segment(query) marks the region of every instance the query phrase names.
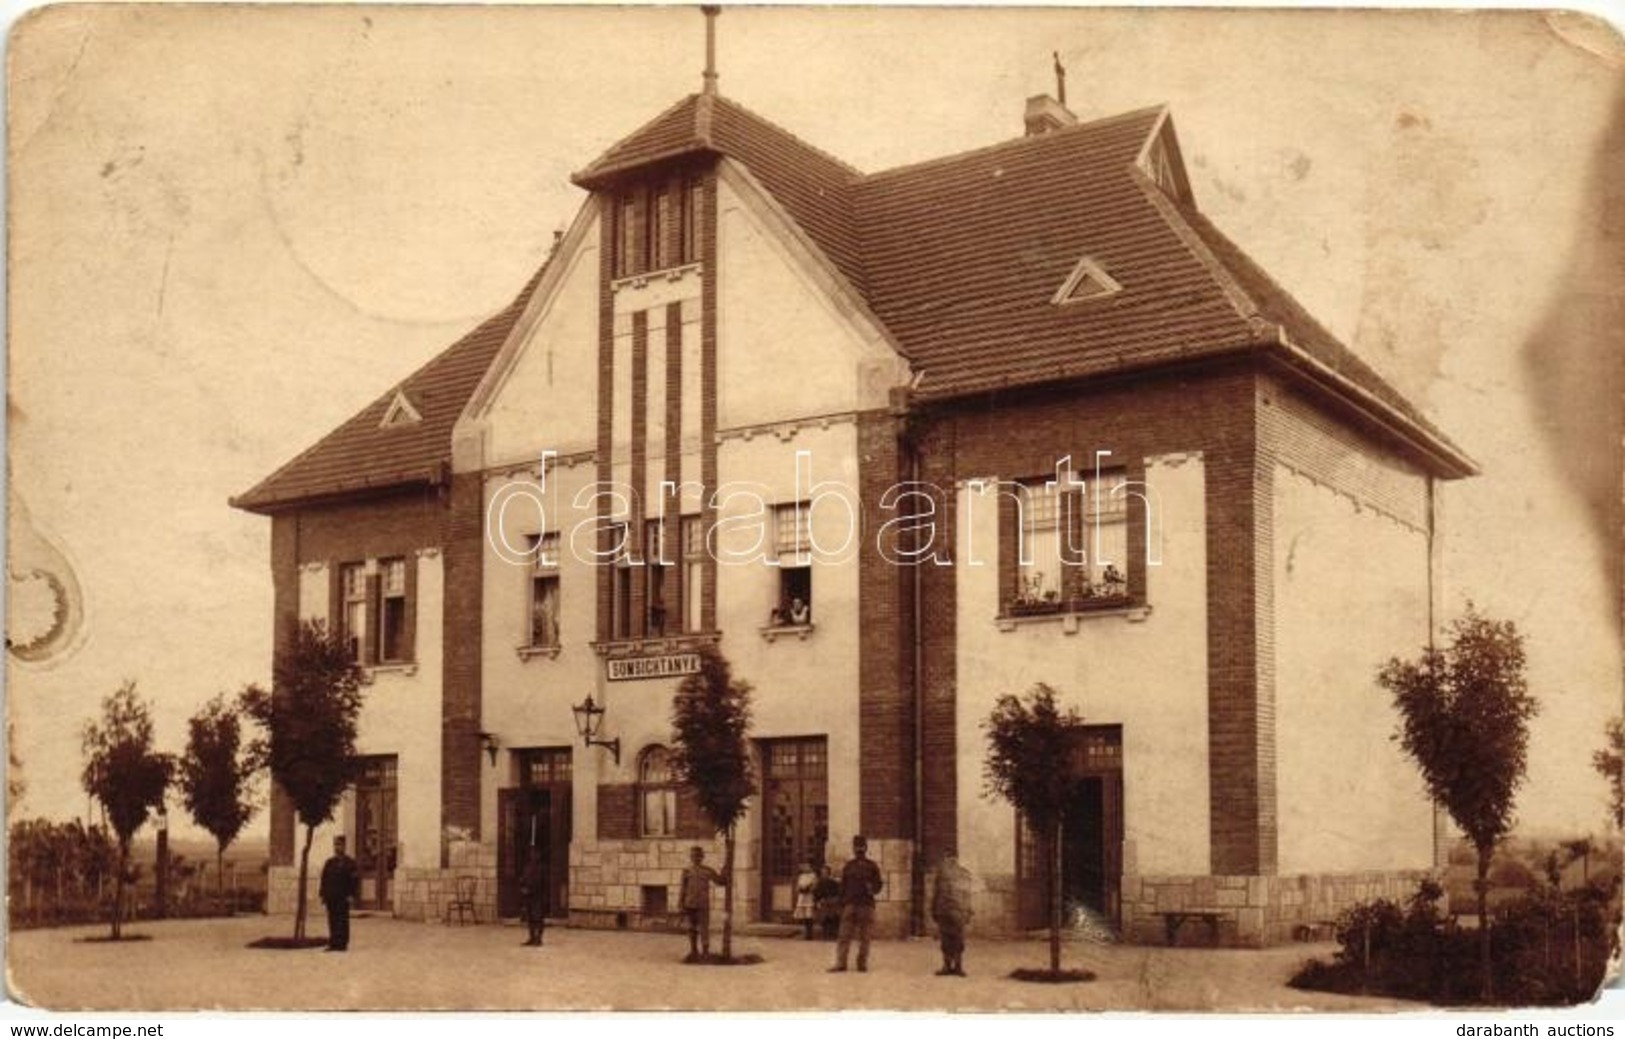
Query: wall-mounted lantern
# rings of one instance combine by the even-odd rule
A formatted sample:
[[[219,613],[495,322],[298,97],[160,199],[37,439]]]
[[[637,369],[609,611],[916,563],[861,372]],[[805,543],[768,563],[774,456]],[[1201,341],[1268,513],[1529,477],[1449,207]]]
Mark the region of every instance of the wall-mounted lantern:
[[[586,747],[598,746],[611,750],[616,765],[620,764],[620,741],[618,737],[612,740],[599,740],[605,708],[596,705],[590,692],[584,703],[571,706],[578,734],[582,736]]]
[[[500,740],[495,734],[482,731],[479,735],[483,749],[488,756],[491,766],[495,767],[500,746]]]

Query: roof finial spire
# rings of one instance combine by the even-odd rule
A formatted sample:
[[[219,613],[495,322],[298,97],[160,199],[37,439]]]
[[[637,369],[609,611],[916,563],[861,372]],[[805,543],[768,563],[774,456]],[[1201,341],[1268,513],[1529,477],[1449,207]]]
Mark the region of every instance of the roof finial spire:
[[[718,74],[716,69],[715,52],[715,34],[716,20],[720,12],[720,5],[702,5],[701,9],[706,19],[706,63],[703,75],[703,93],[707,95],[716,95]]]
[[[1066,86],[1065,82],[1066,72],[1065,68],[1061,62],[1058,52],[1052,52],[1057,85],[1057,100],[1063,107],[1066,103]]]

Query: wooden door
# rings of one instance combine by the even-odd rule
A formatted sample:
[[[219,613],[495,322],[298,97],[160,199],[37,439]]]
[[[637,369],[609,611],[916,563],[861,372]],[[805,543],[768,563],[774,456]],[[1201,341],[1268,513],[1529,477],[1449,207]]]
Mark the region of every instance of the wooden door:
[[[764,767],[762,832],[763,854],[761,913],[763,920],[789,920],[794,906],[794,884],[802,862],[822,863],[828,840],[827,740],[823,737],[763,741],[761,750]]]
[[[560,918],[568,914],[569,884],[568,854],[573,831],[570,748],[538,748],[515,752],[521,786],[498,790],[498,915],[512,918],[521,914],[519,883],[528,849],[533,842],[543,853],[549,893],[547,915]]]
[[[397,764],[394,755],[364,758],[356,784],[356,856],[360,887],[360,906],[372,909],[385,909],[391,907],[391,881],[397,858],[398,826]]]

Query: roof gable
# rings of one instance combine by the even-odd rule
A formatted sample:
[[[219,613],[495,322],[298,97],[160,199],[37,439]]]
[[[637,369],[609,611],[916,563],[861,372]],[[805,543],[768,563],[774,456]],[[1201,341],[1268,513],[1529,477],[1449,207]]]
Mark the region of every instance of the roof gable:
[[[440,484],[449,470],[451,431],[464,406],[535,287],[541,271],[537,272],[514,302],[427,363],[392,389],[245,493],[230,500],[234,507],[265,513],[323,496],[395,487]],[[416,401],[420,420],[403,425],[384,422],[402,395]]]
[[[1377,373],[1327,331],[1196,209],[1167,108],[1145,109],[866,175],[726,98],[701,93],[684,98],[605,151],[572,179],[585,188],[609,191],[644,167],[689,158],[731,158],[741,164],[852,292],[913,370],[919,398],[936,400],[1164,365],[1242,350],[1274,347],[1312,367],[1341,394],[1392,419],[1451,474],[1472,472],[1472,463]],[[261,512],[332,493],[436,481],[447,470],[453,427],[536,288],[541,270],[512,304],[232,504]],[[419,412],[419,422],[395,423],[408,409]]]

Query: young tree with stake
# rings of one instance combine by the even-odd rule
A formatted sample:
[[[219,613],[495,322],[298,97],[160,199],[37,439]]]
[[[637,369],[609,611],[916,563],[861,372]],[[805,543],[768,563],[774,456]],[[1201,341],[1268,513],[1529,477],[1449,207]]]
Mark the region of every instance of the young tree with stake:
[[[239,836],[254,812],[254,769],[244,750],[239,714],[221,693],[190,719],[187,749],[179,764],[179,784],[185,807],[196,823],[214,837],[217,846],[216,867],[217,903],[224,907],[223,851]]]
[[[754,791],[747,734],[749,728],[751,684],[733,677],[730,663],[715,648],[702,649],[700,671],[683,679],[673,699],[673,768],[680,780],[693,789],[701,808],[714,827],[724,834],[725,847],[723,867],[724,893],[722,960],[732,960],[732,919],[736,825],[745,812],[747,800]]]
[[[273,781],[287,794],[306,833],[300,855],[294,934],[295,942],[305,939],[309,855],[315,828],[328,820],[355,776],[357,725],[362,702],[361,673],[342,634],[328,631],[321,622],[305,622],[274,663],[272,691],[250,685],[240,696],[241,709],[262,731],[250,746],[249,758],[257,767],[268,768]]]
[[[1477,856],[1477,893],[1483,997],[1492,999],[1493,977],[1487,898],[1489,869],[1495,846],[1510,830],[1514,821],[1514,798],[1526,770],[1528,722],[1538,711],[1538,703],[1527,691],[1523,639],[1511,622],[1498,622],[1482,616],[1469,604],[1466,614],[1451,624],[1445,648],[1429,647],[1413,662],[1393,658],[1379,671],[1378,682],[1392,694],[1402,720],[1394,738],[1416,762],[1431,797],[1443,805],[1474,846]]]
[[[1000,696],[990,717],[984,723],[989,745],[984,774],[987,795],[1001,797],[1015,807],[1045,849],[1045,874],[1049,895],[1049,944],[1051,977],[1060,976],[1060,931],[1063,920],[1060,888],[1062,833],[1072,786],[1064,766],[1083,720],[1074,708],[1060,709],[1054,688],[1039,682],[1022,698],[1009,694]]]
[[[118,860],[110,937],[115,941],[121,939],[125,883],[129,870],[129,851],[131,840],[153,809],[161,809],[174,767],[173,757],[153,750],[154,733],[149,705],[137,696],[134,681],[126,681],[119,690],[104,700],[101,720],[88,722],[83,730],[83,750],[87,761],[81,779],[86,792],[102,804],[117,839]]]

